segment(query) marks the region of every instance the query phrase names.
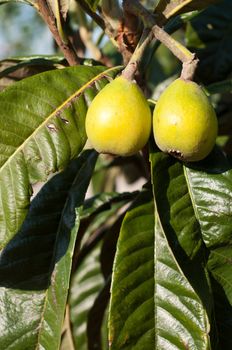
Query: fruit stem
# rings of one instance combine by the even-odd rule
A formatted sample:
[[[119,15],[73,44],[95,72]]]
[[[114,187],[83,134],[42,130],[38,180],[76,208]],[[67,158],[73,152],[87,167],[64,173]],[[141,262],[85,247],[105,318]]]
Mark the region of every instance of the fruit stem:
[[[199,60],[194,54],[192,58],[192,59],[188,61],[184,62],[183,62],[181,74],[181,79],[186,80],[193,80],[195,73]]]
[[[148,45],[152,39],[152,34],[150,30],[148,29],[144,29],[144,30],[139,41],[135,50],[130,60],[125,68],[122,73],[122,76],[131,81],[134,79],[135,74],[138,69],[139,65],[140,64],[145,50]]]

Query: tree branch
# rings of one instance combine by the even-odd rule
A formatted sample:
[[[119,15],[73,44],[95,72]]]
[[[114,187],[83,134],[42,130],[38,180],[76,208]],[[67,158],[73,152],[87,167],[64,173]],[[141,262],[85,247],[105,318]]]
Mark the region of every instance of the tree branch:
[[[125,78],[129,80],[133,80],[136,72],[141,62],[144,53],[146,48],[152,39],[153,37],[153,33],[148,29],[144,29],[144,30],[137,46],[131,58],[126,67],[123,71],[122,74]]]
[[[70,66],[77,65],[81,63],[81,61],[69,39],[68,38],[66,43],[65,44],[59,34],[58,27],[57,29],[55,18],[53,14],[50,10],[45,0],[37,0],[37,5],[38,11],[45,22],[48,26],[57,44],[63,53]]]
[[[86,5],[86,3],[82,0],[76,0],[76,1],[90,17],[104,30],[105,30],[105,25],[104,21],[96,12],[92,11],[88,5]]]
[[[192,53],[183,45],[177,41],[166,32],[162,28],[157,25],[155,20],[155,16],[149,11],[137,0],[124,0],[124,7],[129,11],[141,18],[144,24],[145,28],[150,28],[155,38],[157,39],[165,45],[183,64],[183,68],[182,70],[181,77],[186,80],[189,80],[193,78],[198,62],[196,55]]]

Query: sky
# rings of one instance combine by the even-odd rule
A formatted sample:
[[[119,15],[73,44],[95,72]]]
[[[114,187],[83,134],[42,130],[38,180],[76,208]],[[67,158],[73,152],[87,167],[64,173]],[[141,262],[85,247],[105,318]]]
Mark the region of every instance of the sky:
[[[23,56],[33,54],[54,54],[53,47],[52,37],[47,27],[42,23],[33,7],[22,3],[17,3],[15,4],[8,4],[0,5],[0,59],[4,59],[8,57],[19,56]]]

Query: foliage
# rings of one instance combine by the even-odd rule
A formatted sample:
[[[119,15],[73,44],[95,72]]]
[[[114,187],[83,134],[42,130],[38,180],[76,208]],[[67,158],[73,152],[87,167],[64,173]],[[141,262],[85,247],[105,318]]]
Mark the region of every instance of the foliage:
[[[52,350],[108,350],[175,350],[231,349],[232,303],[231,227],[232,180],[231,139],[232,121],[231,84],[231,28],[232,8],[230,0],[216,1],[175,0],[167,1],[144,0],[140,2],[148,12],[139,9],[136,15],[127,12],[118,1],[105,0],[0,1],[0,8],[11,8],[10,20],[14,22],[13,12],[23,1],[26,10],[28,3],[43,20],[53,36],[57,55],[35,55],[5,58],[0,63],[0,246],[0,349],[25,350],[41,349]],[[216,110],[219,122],[219,135],[217,144],[206,159],[192,163],[183,162],[158,150],[152,134],[147,146],[139,153],[126,158],[97,153],[88,142],[85,129],[85,117],[90,104],[99,91],[117,76],[138,51],[142,57],[136,56],[138,68],[136,78],[148,99],[152,111],[162,90],[180,74],[181,66],[177,55],[174,59],[169,47],[160,46],[155,40],[148,42],[142,56],[143,46],[147,39],[142,30],[149,16],[171,33],[177,46],[187,55],[183,42],[200,58],[195,78],[204,88]],[[115,10],[105,13],[102,7]],[[130,4],[139,4],[134,0]],[[125,192],[122,183],[126,184]]]

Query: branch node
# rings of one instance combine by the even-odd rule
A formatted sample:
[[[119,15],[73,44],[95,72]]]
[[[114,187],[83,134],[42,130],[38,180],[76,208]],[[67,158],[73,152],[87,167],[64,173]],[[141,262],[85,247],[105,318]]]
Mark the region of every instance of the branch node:
[[[196,56],[195,54],[194,54],[192,59],[189,60],[185,62],[183,62],[181,74],[181,79],[186,80],[193,80],[197,66],[199,62],[199,60]]]

